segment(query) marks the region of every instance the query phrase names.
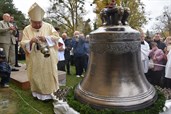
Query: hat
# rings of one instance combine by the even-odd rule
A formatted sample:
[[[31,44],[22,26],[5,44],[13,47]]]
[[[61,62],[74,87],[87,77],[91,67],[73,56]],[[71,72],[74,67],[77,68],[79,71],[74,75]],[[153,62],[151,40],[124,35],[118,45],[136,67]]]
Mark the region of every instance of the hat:
[[[3,48],[0,48],[0,58],[5,58],[6,56],[4,52]]]
[[[36,3],[34,3],[30,8],[28,12],[29,16],[31,19],[31,20],[36,21],[42,21],[43,18],[45,13],[43,9]]]

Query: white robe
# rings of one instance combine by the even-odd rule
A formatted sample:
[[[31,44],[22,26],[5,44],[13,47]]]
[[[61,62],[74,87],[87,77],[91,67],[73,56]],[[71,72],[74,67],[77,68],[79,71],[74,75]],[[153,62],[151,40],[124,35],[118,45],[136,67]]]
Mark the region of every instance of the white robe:
[[[51,98],[50,94],[56,91],[60,88],[59,87],[57,72],[57,58],[56,53],[57,55],[57,51],[55,48],[55,43],[59,38],[59,36],[53,26],[47,23],[43,22],[42,25],[42,27],[38,30],[36,30],[29,25],[23,30],[23,37],[21,43],[22,46],[26,53],[26,57],[27,73],[29,81],[30,81],[31,89],[33,96],[38,98],[42,100],[51,99]],[[30,47],[30,43],[29,43],[32,38],[38,36],[45,36],[47,45],[48,45],[51,47],[49,48],[50,52],[50,56],[47,58],[45,58],[43,54],[39,51],[41,50],[37,50],[35,43],[32,44],[32,47]]]
[[[141,44],[141,60],[144,72],[145,73],[149,72],[148,71],[148,68],[149,64],[148,66],[149,62],[149,58],[148,58],[150,50],[149,44],[145,41],[144,40],[144,44]]]
[[[58,57],[58,61],[64,61],[65,59],[64,52],[66,51],[62,50],[64,51],[58,51],[58,56],[57,54]],[[61,43],[64,50],[65,48],[65,44],[62,38],[61,37],[58,41],[58,43]]]
[[[165,71],[165,77],[171,79],[171,51],[169,51],[169,53],[167,55],[167,61]]]

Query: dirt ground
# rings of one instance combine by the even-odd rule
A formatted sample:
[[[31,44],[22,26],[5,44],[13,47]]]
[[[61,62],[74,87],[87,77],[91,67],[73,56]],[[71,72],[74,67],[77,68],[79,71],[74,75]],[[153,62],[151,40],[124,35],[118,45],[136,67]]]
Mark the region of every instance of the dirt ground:
[[[17,104],[16,99],[15,99],[17,95],[9,88],[1,88],[0,86],[0,114],[16,114],[17,110],[17,106],[16,108]]]

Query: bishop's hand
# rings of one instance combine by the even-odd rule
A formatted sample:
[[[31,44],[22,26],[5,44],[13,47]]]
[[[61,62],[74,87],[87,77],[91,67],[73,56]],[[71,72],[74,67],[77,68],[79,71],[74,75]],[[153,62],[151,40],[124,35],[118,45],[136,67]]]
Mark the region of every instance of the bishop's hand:
[[[30,41],[31,45],[33,43],[37,43],[38,42],[38,38],[37,37],[33,37]]]
[[[46,40],[44,36],[38,36],[38,40],[42,41],[40,42],[45,42]]]

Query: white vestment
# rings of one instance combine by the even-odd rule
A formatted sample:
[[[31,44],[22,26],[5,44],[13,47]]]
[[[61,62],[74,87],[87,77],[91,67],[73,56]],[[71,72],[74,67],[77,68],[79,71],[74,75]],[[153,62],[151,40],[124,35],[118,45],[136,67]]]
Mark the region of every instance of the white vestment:
[[[57,58],[56,53],[57,55],[57,51],[55,48],[55,41],[56,43],[59,38],[59,36],[58,34],[52,25],[48,24],[49,23],[42,22],[42,27],[38,30],[34,29],[31,25],[28,25],[23,31],[23,37],[21,43],[21,44],[26,53],[26,57],[27,73],[30,83],[33,96],[38,98],[42,100],[51,99],[51,98],[50,94],[58,90],[59,88],[58,78],[57,67]],[[46,43],[49,47],[50,52],[50,56],[46,58],[44,56],[37,48],[37,46],[34,42],[31,46],[30,44],[30,40],[34,37],[38,37],[36,36],[45,36],[46,40]]]
[[[57,54],[58,58],[58,61],[64,61],[65,60],[64,53],[66,51],[62,50],[64,51],[58,51],[58,56]],[[64,50],[65,48],[65,44],[62,38],[61,37],[58,41],[58,43],[61,43]]]
[[[167,61],[165,71],[165,77],[171,79],[171,51],[169,51],[169,53],[167,55]]]
[[[149,64],[148,66],[149,62],[149,58],[148,58],[150,50],[149,44],[145,41],[144,40],[144,44],[141,44],[141,60],[144,72],[145,73],[149,72],[148,71],[148,68]]]

